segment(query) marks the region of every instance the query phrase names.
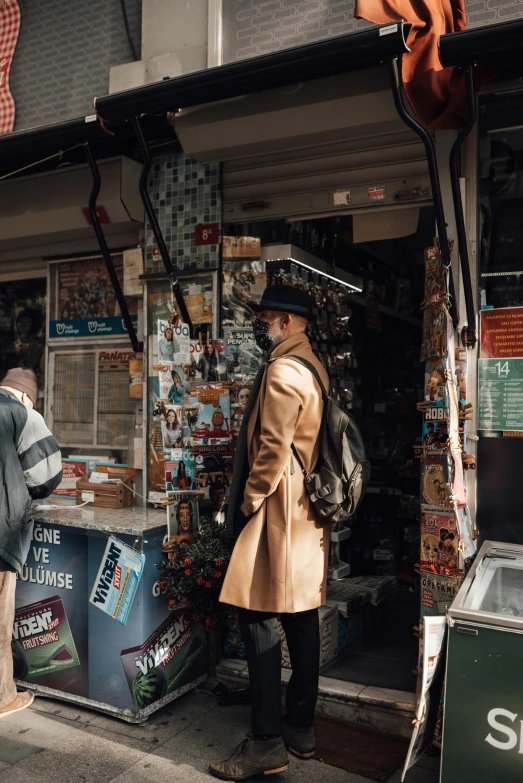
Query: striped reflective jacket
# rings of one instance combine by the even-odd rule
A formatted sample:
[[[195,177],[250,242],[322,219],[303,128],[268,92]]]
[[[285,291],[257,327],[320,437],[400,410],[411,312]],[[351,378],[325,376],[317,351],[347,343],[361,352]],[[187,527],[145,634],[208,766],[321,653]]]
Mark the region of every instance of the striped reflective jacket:
[[[19,573],[26,560],[33,532],[33,500],[47,498],[61,482],[61,454],[55,439],[50,432],[40,414],[20,403],[14,395],[0,387],[0,557],[10,564]]]

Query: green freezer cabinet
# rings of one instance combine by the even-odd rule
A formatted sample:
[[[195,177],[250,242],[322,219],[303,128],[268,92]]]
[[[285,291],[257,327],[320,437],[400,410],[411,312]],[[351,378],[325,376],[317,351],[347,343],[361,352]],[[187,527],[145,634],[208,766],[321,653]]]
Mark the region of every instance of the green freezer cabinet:
[[[442,752],[441,783],[523,783],[523,546],[486,541],[483,545],[449,611],[448,653]]]

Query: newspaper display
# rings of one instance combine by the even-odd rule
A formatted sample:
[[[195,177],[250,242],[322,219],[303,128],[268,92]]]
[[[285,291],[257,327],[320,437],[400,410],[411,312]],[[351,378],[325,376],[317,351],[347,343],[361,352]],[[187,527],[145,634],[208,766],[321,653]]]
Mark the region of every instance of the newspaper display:
[[[144,567],[145,556],[114,537],[110,535],[89,600],[92,604],[121,624],[126,624]]]
[[[54,498],[60,498],[74,500],[76,499],[76,484],[78,479],[86,477],[88,470],[88,464],[87,460],[79,459],[62,459],[62,479],[59,485],[51,497]]]
[[[225,333],[226,347],[227,377],[233,382],[254,379],[259,369],[263,362],[263,352],[257,345],[255,341],[252,329],[246,329],[228,328]]]
[[[406,759],[401,780],[404,781],[408,770],[413,767],[432,743],[440,705],[440,696],[445,667],[445,643],[447,628],[446,616],[439,617],[424,617],[423,625],[422,659],[423,658],[421,689],[416,711],[416,717],[414,729]]]

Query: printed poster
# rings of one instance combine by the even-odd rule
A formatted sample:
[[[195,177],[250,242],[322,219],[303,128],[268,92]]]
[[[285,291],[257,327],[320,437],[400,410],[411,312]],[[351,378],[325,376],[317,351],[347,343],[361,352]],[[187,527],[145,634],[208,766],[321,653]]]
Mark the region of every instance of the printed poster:
[[[145,563],[145,556],[112,536],[108,538],[106,547],[91,594],[89,601],[121,624],[125,626],[135,596]]]
[[[523,358],[523,307],[510,307],[481,311],[480,317],[481,331],[481,355],[482,359],[505,358]]]
[[[172,613],[151,635],[143,644],[121,651],[121,660],[129,689],[137,708],[141,710],[166,696],[170,695],[190,684],[205,679],[207,672],[207,657],[205,632],[199,623],[192,622],[179,613]]]
[[[252,379],[247,381],[232,383],[230,391],[231,409],[231,428],[232,434],[236,437],[239,433],[244,417],[246,410],[247,403],[251,393],[253,383]]]
[[[98,337],[105,336],[123,335],[127,332],[105,263],[102,258],[92,258],[79,261],[63,262],[56,266],[56,302],[55,311],[49,325],[49,338],[73,338],[94,336]],[[113,263],[121,284],[123,285],[123,255],[113,256]],[[128,306],[136,330],[138,325],[137,308],[137,299],[128,299]]]

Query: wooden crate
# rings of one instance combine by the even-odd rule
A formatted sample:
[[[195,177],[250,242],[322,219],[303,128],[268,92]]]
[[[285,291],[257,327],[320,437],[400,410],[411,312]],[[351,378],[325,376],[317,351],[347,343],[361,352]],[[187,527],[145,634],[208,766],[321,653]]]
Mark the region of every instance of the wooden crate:
[[[91,473],[86,477],[79,478],[76,485],[76,504],[79,505],[85,502],[87,498],[87,493],[93,496],[93,505],[97,507],[112,508],[117,509],[131,507],[133,504],[133,493],[130,487],[132,486],[131,477],[123,477],[127,485],[120,483],[91,483],[89,480]],[[111,478],[111,474],[109,472],[106,477]]]

